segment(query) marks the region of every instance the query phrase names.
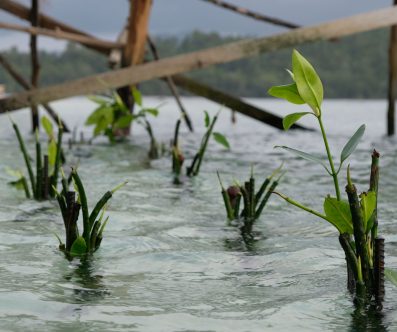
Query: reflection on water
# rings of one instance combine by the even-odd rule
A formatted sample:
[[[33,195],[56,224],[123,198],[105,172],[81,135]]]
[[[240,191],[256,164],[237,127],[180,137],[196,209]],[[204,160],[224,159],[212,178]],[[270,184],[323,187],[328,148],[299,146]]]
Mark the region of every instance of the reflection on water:
[[[8,331],[265,331],[397,331],[397,290],[388,284],[385,308],[381,314],[370,308],[363,312],[355,308],[347,291],[344,255],[340,248],[335,230],[325,222],[292,207],[276,197],[271,198],[262,216],[250,231],[227,226],[216,170],[221,171],[226,183],[248,176],[252,162],[259,177],[265,177],[284,160],[288,172],[279,186],[279,191],[321,211],[323,198],[332,191],[332,179],[325,177],[322,168],[273,148],[277,144],[321,154],[322,146],[317,132],[281,132],[240,116],[236,125],[231,125],[228,112],[224,111],[220,116],[216,130],[228,135],[232,150],[226,151],[214,144],[210,144],[200,175],[177,186],[172,184],[171,159],[167,156],[154,161],[147,160],[148,139],[143,129],[135,127],[131,141],[118,145],[108,145],[106,141],[96,141],[90,146],[79,146],[67,151],[67,159],[75,164],[80,157],[80,174],[86,186],[90,206],[106,191],[125,180],[130,182],[114,196],[107,210],[110,217],[101,247],[93,256],[80,260],[67,261],[57,248],[58,244],[53,232],[63,236],[63,223],[55,202],[39,203],[24,200],[23,194],[7,187],[6,167],[24,168],[8,118],[0,116],[0,203],[0,269],[2,280],[0,287],[0,329]],[[382,153],[379,211],[380,233],[386,237],[387,266],[397,267],[397,207],[395,203],[397,192],[397,139],[383,137],[385,103],[379,101],[367,102],[327,101],[324,106],[324,116],[332,151],[336,157],[349,137],[363,121],[368,125],[364,140],[350,160],[353,178],[362,192],[368,188],[370,153],[374,147]],[[187,99],[186,103],[195,123],[196,133],[190,134],[184,127],[181,133],[181,144],[187,159],[194,154],[204,130],[203,109],[218,111],[218,106],[196,99]],[[173,102],[167,99],[158,119],[152,121],[158,141],[169,142],[179,113]],[[55,105],[71,125],[82,126],[92,106],[81,98]],[[296,107],[278,101],[251,100],[280,114],[297,111]],[[12,115],[24,134],[29,132],[28,112],[23,111]],[[160,104],[159,98],[148,99],[148,106]],[[83,129],[85,137],[90,137],[91,129]],[[303,123],[308,126],[314,125],[309,117]],[[344,183],[344,169],[340,174],[341,187]],[[28,145],[32,152],[34,141],[31,137]]]

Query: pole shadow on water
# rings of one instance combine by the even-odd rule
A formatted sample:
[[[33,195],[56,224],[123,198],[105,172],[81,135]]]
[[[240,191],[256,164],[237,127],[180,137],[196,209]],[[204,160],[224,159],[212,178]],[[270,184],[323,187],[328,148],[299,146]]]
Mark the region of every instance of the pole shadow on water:
[[[350,326],[349,331],[353,332],[370,331],[382,332],[385,331],[390,331],[384,322],[385,313],[379,310],[375,305],[371,304],[371,305],[364,307],[356,306],[352,314],[352,318]]]

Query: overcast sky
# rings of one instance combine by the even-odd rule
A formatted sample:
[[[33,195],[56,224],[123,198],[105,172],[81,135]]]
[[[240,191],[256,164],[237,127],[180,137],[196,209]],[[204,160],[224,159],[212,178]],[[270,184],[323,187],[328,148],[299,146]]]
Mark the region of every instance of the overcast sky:
[[[155,35],[183,35],[194,30],[209,31],[216,31],[222,34],[245,35],[266,35],[283,31],[282,29],[244,17],[200,0],[155,0],[150,23],[150,34]],[[282,18],[301,25],[309,25],[379,8],[390,6],[392,1],[387,0],[235,0],[226,0],[226,1],[272,16]],[[42,11],[64,22],[75,26],[99,37],[109,39],[115,39],[125,21],[128,14],[128,0],[42,0]],[[6,31],[0,31],[0,49],[6,49],[12,46],[16,46],[20,49],[28,49],[28,40],[23,34]],[[40,48],[59,50],[65,45],[48,38],[40,38]],[[27,24],[5,13],[0,10],[0,21],[14,23]],[[29,4],[31,0],[20,0],[21,3]]]

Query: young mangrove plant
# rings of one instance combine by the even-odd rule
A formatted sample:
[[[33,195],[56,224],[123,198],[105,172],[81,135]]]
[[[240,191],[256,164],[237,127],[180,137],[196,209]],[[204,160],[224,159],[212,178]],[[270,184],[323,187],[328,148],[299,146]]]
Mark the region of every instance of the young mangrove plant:
[[[322,120],[323,85],[314,68],[298,51],[294,50],[292,56],[292,69],[291,76],[294,82],[288,85],[272,87],[269,91],[270,95],[284,99],[295,104],[305,104],[312,108],[310,112],[294,113],[286,116],[283,120],[284,129],[288,130],[292,124],[307,115],[313,116],[318,121],[328,160],[329,168],[319,157],[288,147],[282,146],[280,147],[300,157],[320,164],[334,181],[335,196],[327,195],[323,202],[324,213],[316,211],[280,193],[276,193],[287,202],[329,222],[338,230],[340,244],[345,253],[348,275],[348,288],[355,297],[355,302],[361,304],[369,304],[373,298],[380,309],[384,296],[384,240],[378,236],[378,220],[377,215],[379,164],[379,153],[374,150],[372,157],[371,172],[369,190],[358,195],[357,190],[351,179],[349,166],[347,170],[347,184],[345,189],[348,199],[343,199],[341,195],[338,176],[346,159],[353,153],[365,131],[365,127],[363,124],[348,141],[342,150],[338,168],[336,168],[333,159]]]
[[[210,138],[213,137],[215,141],[223,146],[228,149],[230,149],[229,143],[225,136],[218,132],[213,132],[214,127],[216,122],[218,118],[219,112],[211,119],[208,113],[205,110],[205,123],[206,131],[203,137],[198,151],[194,157],[191,164],[187,169],[187,176],[198,176],[200,169]]]
[[[11,120],[13,128],[16,134],[25,163],[27,169],[30,182],[30,189],[24,175],[20,172],[17,174],[18,180],[10,183],[17,188],[24,190],[27,198],[32,197],[37,200],[44,200],[55,196],[55,191],[51,188],[57,188],[59,172],[61,165],[64,161],[64,156],[62,150],[62,141],[63,129],[61,125],[59,125],[57,139],[51,123],[46,117],[42,117],[41,120],[43,126],[48,136],[48,145],[47,152],[43,156],[42,149],[42,145],[39,139],[39,134],[37,130],[35,134],[36,160],[36,166],[35,171],[32,165],[32,159],[27,151],[26,146],[19,129],[18,125]]]
[[[101,135],[107,136],[110,142],[115,143],[115,142],[123,139],[123,136],[118,133],[130,127],[131,123],[135,121],[144,127],[150,138],[150,145],[149,156],[151,159],[155,159],[159,157],[159,145],[157,142],[153,133],[152,127],[148,119],[149,115],[157,117],[159,112],[158,107],[154,108],[147,108],[143,106],[141,93],[136,88],[132,88],[132,93],[135,104],[140,108],[132,114],[117,92],[113,92],[111,97],[101,96],[102,97],[92,96],[89,99],[99,105],[88,118],[85,125],[94,126],[94,137]]]
[[[112,190],[106,192],[96,204],[93,210],[89,214],[87,198],[84,186],[76,170],[72,169],[71,177],[78,195],[76,200],[76,192],[72,191],[68,191],[67,181],[62,172],[62,184],[63,188],[61,193],[56,193],[58,202],[64,223],[66,238],[64,245],[58,236],[60,243],[59,248],[69,257],[82,256],[96,251],[99,247],[102,241],[104,229],[108,221],[108,216],[104,220],[104,216],[106,209],[106,204],[116,191],[126,184],[126,182],[119,185]],[[78,221],[81,210],[83,222],[83,232],[79,233]]]
[[[255,185],[256,181],[252,167],[250,178],[242,185],[237,182],[225,189],[218,171],[217,174],[221,188],[221,192],[224,204],[229,225],[235,220],[242,222],[244,230],[250,232],[254,223],[261,215],[273,191],[276,189],[283,174],[281,173],[282,165],[264,180],[258,190],[256,191]]]

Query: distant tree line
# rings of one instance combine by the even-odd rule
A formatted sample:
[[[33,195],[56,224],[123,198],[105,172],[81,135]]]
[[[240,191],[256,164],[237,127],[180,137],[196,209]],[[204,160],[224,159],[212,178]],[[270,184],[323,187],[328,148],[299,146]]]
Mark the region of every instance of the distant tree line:
[[[340,39],[332,42],[323,41],[298,47],[301,52],[308,58],[318,70],[324,84],[327,98],[385,98],[387,92],[388,64],[387,55],[389,34],[387,29],[382,29]],[[250,97],[265,97],[267,89],[272,85],[288,82],[288,75],[284,70],[290,63],[291,48],[270,53],[190,73],[188,75],[210,85],[235,95]],[[40,84],[43,86],[66,81],[108,70],[107,58],[76,44],[69,44],[63,52],[40,52],[41,70]],[[214,33],[194,32],[184,37],[156,37],[155,42],[161,56],[165,57],[210,47],[237,40],[237,37],[227,37]],[[27,78],[30,74],[30,59],[28,54],[14,48],[2,53]],[[169,95],[169,90],[163,81],[151,81],[141,85],[142,93],[154,95]],[[22,90],[4,70],[0,67],[0,84],[6,84],[8,92]]]

